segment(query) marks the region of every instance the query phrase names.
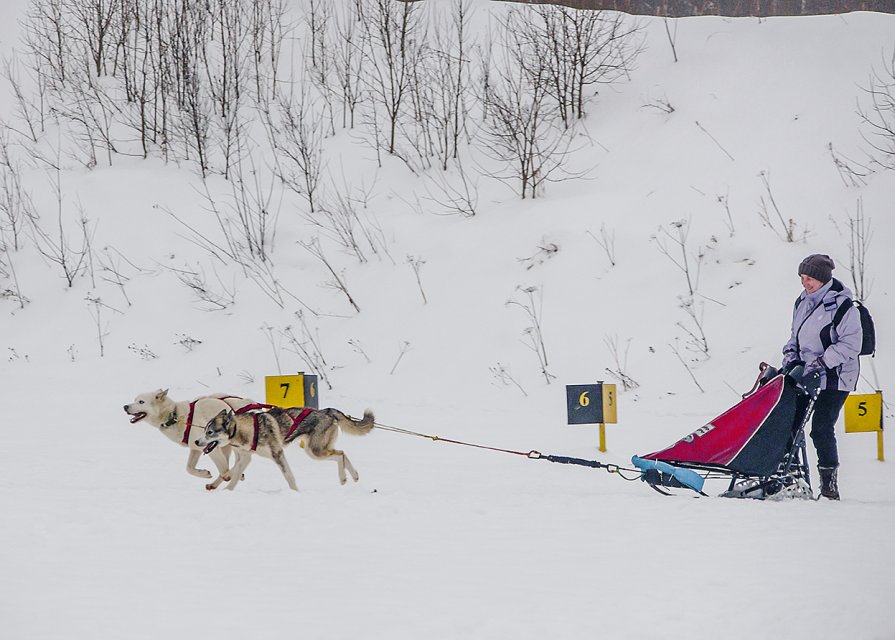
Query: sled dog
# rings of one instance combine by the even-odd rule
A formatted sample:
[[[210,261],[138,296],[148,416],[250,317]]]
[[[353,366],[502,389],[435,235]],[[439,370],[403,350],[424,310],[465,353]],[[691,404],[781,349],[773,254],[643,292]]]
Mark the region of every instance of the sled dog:
[[[217,394],[200,397],[193,401],[176,401],[168,396],[168,390],[160,390],[138,394],[132,403],[124,405],[124,411],[131,416],[130,422],[133,424],[144,420],[158,429],[171,440],[189,449],[186,471],[191,475],[203,478],[211,478],[212,474],[207,470],[195,468],[203,449],[194,444],[194,437],[217,412],[224,410],[237,410],[254,402],[250,400],[224,394]],[[230,450],[224,446],[220,451],[214,452],[209,456],[219,472],[218,478],[206,485],[206,489],[212,490],[218,487],[223,480],[230,481],[229,466],[229,458]]]
[[[297,491],[295,480],[284,454],[284,448],[296,440],[312,459],[333,459],[337,462],[340,484],[346,484],[346,469],[356,483],[359,477],[357,472],[344,452],[333,448],[339,430],[352,435],[364,435],[374,428],[374,417],[370,409],[366,410],[362,419],[356,420],[335,409],[329,408],[320,410],[297,407],[287,408],[271,407],[268,411],[247,413],[226,409],[222,410],[208,422],[203,436],[195,441],[195,445],[202,448],[205,453],[213,454],[218,445],[228,445],[235,450],[236,457],[226,489],[234,489],[251,459],[253,453],[272,459],[281,470],[290,488]]]

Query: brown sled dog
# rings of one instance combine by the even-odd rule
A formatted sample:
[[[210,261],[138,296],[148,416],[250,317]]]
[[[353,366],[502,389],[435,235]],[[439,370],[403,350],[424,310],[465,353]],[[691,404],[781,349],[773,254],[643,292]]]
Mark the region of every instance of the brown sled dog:
[[[207,423],[204,435],[194,442],[207,453],[213,452],[218,445],[229,445],[236,454],[236,460],[231,470],[231,478],[226,488],[230,490],[234,489],[251,459],[253,453],[272,459],[280,469],[291,489],[298,490],[295,480],[284,454],[285,447],[298,440],[300,445],[311,458],[320,460],[333,459],[338,463],[339,479],[342,485],[347,482],[346,469],[355,482],[360,477],[344,452],[332,447],[340,430],[353,435],[363,435],[369,433],[374,426],[374,416],[370,410],[365,411],[363,419],[356,420],[335,409],[330,408],[319,410],[298,407],[290,408],[269,407],[266,411],[239,411],[223,410]]]

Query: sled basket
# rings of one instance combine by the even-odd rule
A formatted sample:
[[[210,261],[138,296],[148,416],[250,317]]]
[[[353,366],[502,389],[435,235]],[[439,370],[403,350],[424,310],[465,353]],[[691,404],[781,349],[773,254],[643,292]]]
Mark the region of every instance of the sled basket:
[[[665,449],[641,456],[639,460],[653,461],[679,468],[701,471],[705,478],[730,477],[730,485],[725,495],[740,497],[768,497],[788,487],[791,493],[810,493],[809,475],[805,457],[804,427],[813,409],[813,394],[809,394],[797,371],[785,376],[763,363],[759,386],[727,411]],[[657,474],[645,475],[642,479],[653,484]]]

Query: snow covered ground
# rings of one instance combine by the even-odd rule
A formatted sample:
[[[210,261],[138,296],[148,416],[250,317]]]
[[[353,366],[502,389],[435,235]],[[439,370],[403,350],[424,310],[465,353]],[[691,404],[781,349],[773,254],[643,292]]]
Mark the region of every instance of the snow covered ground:
[[[874,434],[847,434],[839,421],[842,502],[760,502],[661,495],[608,473],[381,431],[339,441],[361,474],[360,483],[339,486],[334,466],[288,451],[301,492],[291,493],[273,463],[255,459],[237,490],[211,493],[184,471],[186,453],[146,424],[130,425],[121,407],[140,392],[163,387],[179,400],[218,390],[264,400],[263,376],[309,369],[282,334],[299,323],[297,302],[280,308],[249,282],[222,268],[223,281],[236,283],[236,303],[221,312],[206,311],[169,268],[211,265],[166,209],[196,226],[209,225],[194,168],[118,157],[111,167],[64,166],[66,206],[81,206],[95,226],[94,249],[119,257],[126,286],[80,276],[71,287],[28,246],[11,255],[27,305],[0,300],[0,383],[6,452],[0,487],[0,639],[281,638],[533,638],[554,637],[895,638],[895,507],[893,462],[877,462]],[[895,372],[890,328],[894,314],[895,171],[876,170],[861,187],[846,185],[830,153],[867,165],[858,106],[872,70],[894,53],[895,15],[852,14],[822,17],[759,19],[690,18],[677,20],[675,63],[662,20],[642,19],[646,47],[629,82],[602,89],[590,110],[582,164],[596,166],[590,179],[551,184],[544,198],[522,201],[499,183],[483,179],[477,217],[431,216],[410,206],[426,185],[395,161],[381,169],[344,134],[330,141],[331,152],[371,194],[368,212],[381,228],[391,256],[365,263],[332,252],[361,310],[356,314],[339,292],[323,285],[331,276],[297,244],[311,233],[292,208],[282,209],[273,261],[280,281],[321,315],[304,315],[327,360],[332,390],[321,384],[321,403],[357,415],[370,406],[383,424],[504,449],[583,457],[627,466],[630,458],[670,444],[728,408],[751,386],[761,360],[778,363],[799,283],[795,268],[806,254],[829,253],[840,267],[833,273],[849,286],[847,229],[860,201],[874,233],[866,259],[880,346],[872,367],[866,357],[860,392],[890,391]],[[619,394],[618,424],[607,426],[608,452],[597,451],[597,428],[566,425],[565,385],[613,380],[612,341],[626,357],[623,368],[640,386]],[[687,283],[656,242],[678,220],[689,220],[688,252],[706,247],[698,292],[710,358],[692,363],[685,330],[694,326],[679,304]],[[525,335],[524,287],[535,287],[552,383],[547,385]],[[765,177],[778,207],[796,223],[800,241],[787,244],[759,218]],[[0,9],[3,54],[14,48],[27,2],[16,0]],[[54,197],[36,169],[29,177],[33,196],[52,221]],[[102,358],[90,296],[104,302]],[[597,242],[601,228],[614,234],[615,267]],[[407,255],[422,259],[423,302]],[[479,26],[503,4],[475,3]],[[13,101],[3,93],[3,119],[13,119]],[[675,107],[671,114],[649,106],[661,100]],[[502,367],[516,383],[503,384],[495,372]],[[551,242],[559,249],[549,258],[538,249]]]

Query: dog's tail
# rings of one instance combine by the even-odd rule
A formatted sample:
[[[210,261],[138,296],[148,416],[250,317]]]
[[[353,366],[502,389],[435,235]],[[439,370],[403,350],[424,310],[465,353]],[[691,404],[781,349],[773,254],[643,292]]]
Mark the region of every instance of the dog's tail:
[[[364,435],[370,432],[373,428],[375,424],[375,419],[372,410],[366,409],[362,419],[358,420],[339,412],[337,421],[340,428],[343,432],[352,435]]]

